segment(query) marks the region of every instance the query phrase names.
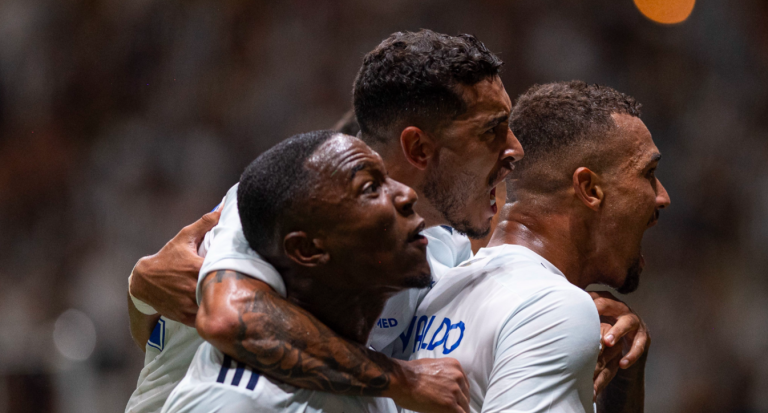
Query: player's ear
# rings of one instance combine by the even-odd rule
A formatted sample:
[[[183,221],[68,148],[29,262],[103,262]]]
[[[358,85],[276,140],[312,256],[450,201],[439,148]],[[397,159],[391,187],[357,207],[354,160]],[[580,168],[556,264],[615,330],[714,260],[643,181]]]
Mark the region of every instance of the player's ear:
[[[401,147],[406,158],[412,165],[421,170],[425,170],[429,162],[435,151],[436,144],[433,139],[418,127],[410,126],[402,130],[400,137]]]
[[[589,208],[598,211],[604,198],[603,184],[599,176],[592,171],[585,167],[580,167],[573,173],[573,186],[576,196]]]
[[[295,231],[286,235],[283,242],[283,246],[286,256],[298,264],[304,266],[313,267],[325,264],[329,261],[330,256],[323,248],[321,240],[309,237],[304,231]]]

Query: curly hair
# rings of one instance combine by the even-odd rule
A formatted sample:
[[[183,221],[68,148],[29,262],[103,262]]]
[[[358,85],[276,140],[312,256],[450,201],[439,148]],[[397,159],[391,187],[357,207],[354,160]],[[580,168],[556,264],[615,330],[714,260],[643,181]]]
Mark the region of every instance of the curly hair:
[[[393,128],[401,127],[406,123],[428,130],[434,130],[467,110],[467,106],[456,87],[460,84],[473,85],[485,79],[499,74],[502,61],[487,49],[484,44],[472,35],[466,34],[451,36],[424,29],[417,32],[398,32],[391,35],[364,57],[363,63],[354,83],[353,102],[363,139],[369,144],[386,142]]]
[[[551,173],[543,174],[541,169],[569,168],[574,161],[596,169],[604,168],[611,163],[610,157],[606,157],[601,149],[603,141],[616,126],[611,114],[625,114],[639,118],[641,105],[634,98],[609,87],[586,83],[582,81],[569,81],[532,86],[516,100],[510,119],[510,127],[525,151],[525,156],[516,166],[515,174],[524,177],[526,181],[537,181],[542,190],[549,190],[554,183],[543,175],[555,179]]]

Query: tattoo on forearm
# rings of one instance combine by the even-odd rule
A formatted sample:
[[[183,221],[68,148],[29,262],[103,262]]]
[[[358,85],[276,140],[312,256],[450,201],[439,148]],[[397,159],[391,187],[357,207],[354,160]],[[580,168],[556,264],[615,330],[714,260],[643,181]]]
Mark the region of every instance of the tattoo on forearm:
[[[348,395],[377,396],[388,389],[396,366],[394,362],[382,354],[344,340],[302,308],[288,302],[277,294],[255,290],[249,304],[239,310],[239,333],[234,346],[237,358],[273,378],[297,387]],[[219,271],[204,284],[203,288],[212,283],[219,283],[229,277],[248,277],[234,271]]]

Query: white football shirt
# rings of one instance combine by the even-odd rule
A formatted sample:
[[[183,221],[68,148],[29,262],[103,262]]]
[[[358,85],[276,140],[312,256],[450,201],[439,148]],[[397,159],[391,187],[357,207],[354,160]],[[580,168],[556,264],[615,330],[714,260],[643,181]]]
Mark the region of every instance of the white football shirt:
[[[251,249],[243,234],[237,206],[237,184],[228,191],[218,226],[212,230],[214,236],[200,272],[197,295],[199,300],[202,281],[208,273],[218,270],[234,270],[265,282],[282,296],[286,295],[285,285],[279,273],[267,262]],[[420,300],[428,290],[409,289],[399,293],[389,299],[369,338],[369,347],[390,355],[391,344],[400,336],[411,319]],[[444,271],[472,257],[471,245],[468,238],[449,227],[437,226],[426,229],[421,233],[428,238],[427,258],[432,270],[433,282],[439,279]]]
[[[167,398],[186,373],[197,349],[203,341],[195,329],[178,322],[168,319],[163,316],[158,321],[145,347],[145,358],[144,365],[137,382],[137,387],[131,396],[126,406],[125,413],[159,413]],[[210,230],[206,235],[198,250],[199,255],[205,257],[212,243],[214,233]]]
[[[244,364],[233,360],[215,348],[210,343],[204,342],[199,348],[185,377],[169,396],[162,413],[279,413],[338,413],[395,413],[397,409],[393,401],[386,398],[342,396],[324,392],[301,389],[273,380],[261,375]]]
[[[203,341],[195,329],[174,321],[161,317],[146,347],[145,365],[140,374],[136,389],[127,403],[126,413],[158,413],[171,392],[186,374],[196,350]],[[235,270],[265,282],[281,295],[286,296],[285,286],[280,275],[273,267],[250,248],[243,234],[237,206],[237,183],[227,193],[219,222],[205,237],[199,252],[205,259],[200,272],[197,295],[199,302],[201,281],[208,273],[218,270]],[[369,339],[372,348],[391,354],[391,345],[401,334],[427,289],[419,290],[405,290],[389,300]],[[427,255],[435,280],[446,269],[457,265],[472,256],[470,241],[466,237],[448,227],[433,227],[422,232],[429,240]]]
[[[593,412],[593,374],[600,346],[600,321],[595,305],[588,294],[570,283],[558,269],[539,255],[522,246],[503,245],[480,250],[474,258],[447,272],[424,298],[410,324],[394,347],[395,355],[412,359],[454,357],[460,362],[467,376],[470,386],[472,412],[550,412]]]
[[[131,396],[126,407],[125,413],[158,413],[173,390],[183,378],[187,371],[194,355],[200,345],[204,342],[195,329],[161,316],[146,346],[145,361],[145,367],[141,370],[136,389]]]

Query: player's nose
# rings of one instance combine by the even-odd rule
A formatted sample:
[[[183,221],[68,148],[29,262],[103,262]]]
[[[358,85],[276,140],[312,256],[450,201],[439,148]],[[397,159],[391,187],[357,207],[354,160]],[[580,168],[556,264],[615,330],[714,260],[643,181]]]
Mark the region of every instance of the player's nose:
[[[516,162],[523,158],[524,152],[522,146],[512,131],[508,128],[506,137],[504,142],[504,146],[500,154],[500,159],[502,162],[512,164],[510,163]]]
[[[410,187],[397,181],[390,179],[394,188],[393,193],[394,196],[393,203],[397,209],[402,215],[407,217],[414,214],[413,206],[418,199],[418,196],[414,190]]]
[[[657,178],[657,190],[656,203],[658,209],[662,209],[666,208],[670,205],[671,201],[670,197],[666,189]]]

